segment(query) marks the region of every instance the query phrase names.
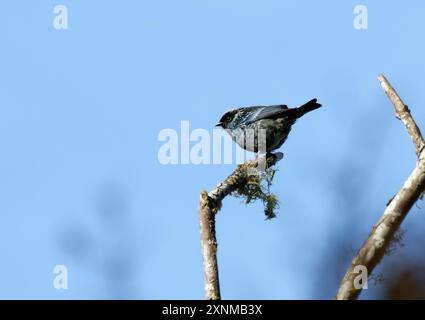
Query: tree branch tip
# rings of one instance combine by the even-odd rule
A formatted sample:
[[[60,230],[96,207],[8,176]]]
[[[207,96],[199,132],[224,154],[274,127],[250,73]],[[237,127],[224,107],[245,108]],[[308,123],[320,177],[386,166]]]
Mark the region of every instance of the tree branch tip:
[[[378,79],[381,85],[382,89],[386,92],[388,92],[390,89],[389,83],[385,76],[382,74],[378,76]]]
[[[204,189],[202,189],[200,193],[200,197],[204,199],[204,198],[208,196],[208,192]]]

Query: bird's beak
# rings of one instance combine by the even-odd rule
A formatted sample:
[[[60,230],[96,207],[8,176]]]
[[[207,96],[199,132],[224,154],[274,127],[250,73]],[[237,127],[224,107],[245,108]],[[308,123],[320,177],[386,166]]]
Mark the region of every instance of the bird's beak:
[[[220,122],[216,124],[215,127],[221,127],[222,125],[222,123]]]

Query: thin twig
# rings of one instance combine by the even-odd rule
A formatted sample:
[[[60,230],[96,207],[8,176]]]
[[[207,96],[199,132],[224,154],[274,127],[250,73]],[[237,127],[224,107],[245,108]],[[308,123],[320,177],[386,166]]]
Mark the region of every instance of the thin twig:
[[[361,292],[362,286],[357,285],[356,277],[360,275],[355,272],[357,266],[365,266],[370,276],[373,270],[383,257],[401,223],[407,215],[411,208],[425,190],[425,159],[424,140],[408,108],[403,102],[384,76],[380,75],[378,78],[382,87],[394,106],[397,118],[401,119],[405,125],[410,136],[415,146],[418,159],[416,166],[402,187],[388,204],[383,214],[372,230],[369,236],[350,265],[341,283],[335,299],[356,299]]]

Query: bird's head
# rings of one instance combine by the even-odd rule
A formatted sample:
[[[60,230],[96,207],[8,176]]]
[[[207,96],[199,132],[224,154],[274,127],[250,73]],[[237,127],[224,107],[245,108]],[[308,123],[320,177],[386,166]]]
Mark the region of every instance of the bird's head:
[[[219,121],[216,125],[217,127],[221,127],[225,129],[226,129],[229,127],[229,123],[233,120],[235,116],[238,111],[237,109],[232,109],[226,112],[225,112]]]

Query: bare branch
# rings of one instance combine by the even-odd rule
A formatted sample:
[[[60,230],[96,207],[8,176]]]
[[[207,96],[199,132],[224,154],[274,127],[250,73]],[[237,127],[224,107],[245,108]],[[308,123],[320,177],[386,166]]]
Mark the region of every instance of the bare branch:
[[[201,243],[204,266],[205,295],[207,300],[219,300],[221,297],[220,293],[217,258],[217,244],[215,228],[215,214],[220,210],[222,201],[225,197],[238,189],[247,183],[252,169],[256,169],[261,165],[260,161],[266,161],[267,167],[271,167],[282,158],[282,154],[269,154],[266,160],[259,158],[247,161],[243,164],[238,166],[232,174],[214,188],[211,192],[201,191],[199,209]]]
[[[410,113],[408,106],[404,104],[404,103],[395,90],[388,81],[382,74],[377,77],[383,89],[393,104],[395,109],[396,117],[401,120],[404,124],[415,146],[418,158],[425,145],[425,142],[418,127]]]
[[[205,287],[204,287],[206,299],[211,300],[218,300],[221,298],[220,293],[218,273],[217,254],[216,256],[217,248],[217,242],[215,232],[215,207],[208,195],[207,191],[202,191],[200,197],[199,213],[200,219],[201,242],[204,265],[204,275]]]
[[[416,151],[419,159],[416,166],[402,187],[394,197],[388,204],[383,214],[372,230],[369,236],[360,249],[357,255],[353,260],[341,283],[335,299],[356,299],[363,288],[355,285],[355,278],[360,275],[355,272],[355,267],[361,265],[366,267],[369,275],[371,275],[373,270],[383,257],[397,230],[415,202],[418,200],[425,189],[425,158],[424,141],[419,129],[411,115],[409,110],[383,75],[378,77],[382,87],[394,105],[397,117],[403,121],[416,147]]]

